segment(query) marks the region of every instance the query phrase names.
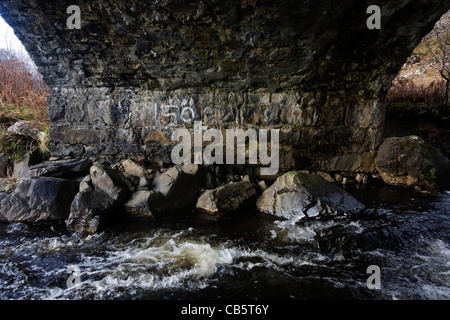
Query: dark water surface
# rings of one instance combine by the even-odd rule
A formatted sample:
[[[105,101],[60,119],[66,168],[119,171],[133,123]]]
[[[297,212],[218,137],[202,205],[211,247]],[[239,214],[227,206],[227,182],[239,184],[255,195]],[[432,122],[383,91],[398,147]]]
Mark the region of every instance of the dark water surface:
[[[64,233],[62,227],[45,225],[33,226],[20,223],[0,225],[0,299],[450,299],[450,193],[427,195],[412,190],[381,185],[347,190],[368,207],[364,214],[339,220],[291,222],[255,212],[240,212],[219,221],[206,221],[188,212],[158,220],[131,220],[119,223],[97,235],[82,239]],[[379,265],[381,273],[381,290],[369,290],[366,283],[368,276],[366,270],[369,265]],[[67,282],[68,278],[78,275],[73,270],[79,270],[79,282]]]

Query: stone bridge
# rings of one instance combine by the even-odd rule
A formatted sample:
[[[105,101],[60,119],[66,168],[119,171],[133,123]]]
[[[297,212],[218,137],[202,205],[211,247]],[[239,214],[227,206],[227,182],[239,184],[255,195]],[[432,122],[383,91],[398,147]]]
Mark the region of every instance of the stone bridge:
[[[312,166],[318,168],[358,171],[370,170],[371,160],[380,143],[385,113],[384,100],[392,81],[411,52],[439,18],[450,8],[449,0],[276,0],[148,0],[144,1],[130,0],[1,0],[0,14],[11,25],[37,65],[48,88],[51,148],[53,156],[73,156],[86,155],[91,158],[111,160],[128,157],[170,161],[168,155],[175,142],[171,141],[171,131],[178,127],[191,128],[196,120],[211,128],[280,128],[281,166],[285,168]],[[381,7],[381,29],[370,30],[366,24],[370,4]],[[66,23],[72,13],[66,10],[71,4],[80,7],[80,28],[70,29]]]

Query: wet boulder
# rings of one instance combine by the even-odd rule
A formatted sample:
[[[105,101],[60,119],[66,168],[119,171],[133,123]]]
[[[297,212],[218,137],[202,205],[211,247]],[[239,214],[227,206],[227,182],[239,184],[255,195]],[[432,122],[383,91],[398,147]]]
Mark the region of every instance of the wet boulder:
[[[211,190],[206,190],[197,200],[196,208],[200,211],[215,215],[235,211],[253,202],[258,194],[258,192],[254,185],[249,181],[241,181],[239,182],[230,182],[227,184]]]
[[[268,188],[258,198],[256,204],[259,211],[292,220],[297,220],[308,217],[331,216],[343,215],[360,211],[364,209],[364,206],[348,193],[334,184],[327,181],[319,175],[304,173],[295,171],[291,171],[281,176]]]
[[[76,195],[70,207],[70,214],[65,222],[66,226],[69,231],[78,232],[82,234],[95,234],[99,228],[100,222],[109,216],[114,215],[117,203],[118,202],[110,197],[110,196],[100,189],[92,185],[87,181],[83,181],[80,186],[80,190]]]
[[[384,182],[390,185],[403,186],[410,186],[425,189],[450,189],[450,164],[438,150],[421,138],[417,136],[408,136],[406,137],[395,137],[386,139],[380,147],[376,158],[375,163],[377,169]]]
[[[374,223],[356,227],[356,228],[351,225],[347,225],[341,224],[332,226],[324,229],[317,233],[315,238],[318,243],[320,251],[323,253],[332,253],[341,252],[345,256],[357,251],[363,252],[377,250],[399,250],[405,243],[405,238],[400,231],[391,225],[380,223]]]
[[[122,208],[124,203],[128,198],[131,192],[130,190],[131,186],[125,177],[117,170],[102,165],[95,162],[90,168],[89,173],[80,183],[79,191],[71,205],[70,210],[70,214],[66,222],[66,226],[69,231],[78,232],[82,234],[95,234],[100,227],[100,223],[106,225],[108,221],[114,220]]]
[[[200,188],[203,183],[203,173],[201,167],[198,165],[184,165],[180,167],[173,167],[169,169],[155,178],[152,184],[152,190],[161,194],[164,198],[160,206],[167,210],[191,207],[195,205],[197,198],[200,192]]]
[[[163,196],[159,192],[152,190],[139,190],[132,195],[128,201],[124,205],[126,213],[132,216],[147,217],[153,217],[155,213],[159,212],[159,207],[163,202]]]
[[[117,170],[95,163],[90,169],[90,174],[91,180],[93,185],[104,192],[112,199],[121,201],[128,197],[130,193],[130,187],[131,187],[125,177]]]
[[[78,188],[78,183],[64,179],[52,177],[41,177],[33,179],[26,179],[21,181],[13,192],[4,197],[0,204],[0,214],[7,220],[11,222],[32,222],[65,220],[68,216],[70,211],[70,207]]]
[[[64,160],[48,161],[35,165],[29,167],[25,175],[29,177],[35,177],[42,176],[57,177],[69,179],[79,176],[83,176],[88,173],[92,163],[89,159],[79,158],[78,159]]]

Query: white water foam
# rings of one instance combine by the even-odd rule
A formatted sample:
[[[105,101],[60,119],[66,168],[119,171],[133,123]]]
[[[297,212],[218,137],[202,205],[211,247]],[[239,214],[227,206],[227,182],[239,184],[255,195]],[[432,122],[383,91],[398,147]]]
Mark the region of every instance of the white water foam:
[[[386,291],[394,300],[412,297],[415,299],[436,300],[446,300],[450,299],[450,248],[445,242],[439,239],[430,240],[428,239],[422,239],[418,244],[418,252],[409,256],[404,256],[400,255],[394,256],[389,252],[385,252],[384,257],[391,265],[396,267],[382,270],[390,279],[387,285]],[[408,275],[400,277],[398,275]]]
[[[123,291],[132,292],[139,289],[150,290],[181,288],[192,290],[207,286],[208,278],[216,272],[219,266],[230,264],[234,261],[234,250],[220,246],[215,247],[207,243],[203,243],[184,238],[184,232],[173,234],[165,232],[157,232],[154,236],[132,241],[126,246],[117,247],[107,252],[102,256],[85,256],[78,265],[81,271],[81,283],[69,290],[62,290],[55,288],[49,291],[45,298],[54,299],[83,296],[88,292],[95,298],[101,299],[112,294],[116,291]]]
[[[292,254],[282,254],[271,253],[261,249],[253,250],[236,246],[229,242],[213,245],[199,239],[193,240],[190,234],[192,230],[176,233],[165,231],[158,231],[153,236],[133,240],[126,245],[116,246],[109,244],[109,251],[99,256],[81,256],[81,262],[77,265],[81,271],[81,283],[69,289],[52,287],[39,298],[48,299],[59,299],[89,297],[96,299],[112,297],[116,294],[120,296],[124,291],[131,295],[139,290],[182,289],[186,291],[201,289],[207,287],[220,267],[224,266],[231,268],[250,270],[260,267],[281,271],[291,266],[315,265],[310,259],[303,258]],[[49,242],[54,248],[62,244]],[[58,273],[63,275],[66,270],[60,269]],[[308,237],[312,236],[311,231],[307,231]]]
[[[28,231],[28,226],[24,223],[12,223],[7,226],[6,231],[7,233],[11,234],[19,232],[24,232]]]

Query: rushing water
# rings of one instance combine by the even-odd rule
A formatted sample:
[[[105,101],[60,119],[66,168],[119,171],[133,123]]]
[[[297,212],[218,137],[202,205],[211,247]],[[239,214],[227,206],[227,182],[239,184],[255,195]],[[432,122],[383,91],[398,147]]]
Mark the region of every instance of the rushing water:
[[[348,190],[368,207],[365,213],[358,216],[330,221],[306,221],[295,223],[254,212],[239,212],[218,221],[206,221],[189,212],[152,221],[144,220],[131,220],[119,223],[97,235],[81,238],[64,233],[62,226],[33,226],[20,223],[0,225],[0,299],[318,299],[450,299],[450,193],[435,195],[425,195],[412,190],[373,185],[362,190]],[[381,273],[381,290],[368,290],[366,283],[368,276],[366,270],[369,265],[379,265]],[[75,270],[79,271],[79,282],[71,281],[77,274]]]

